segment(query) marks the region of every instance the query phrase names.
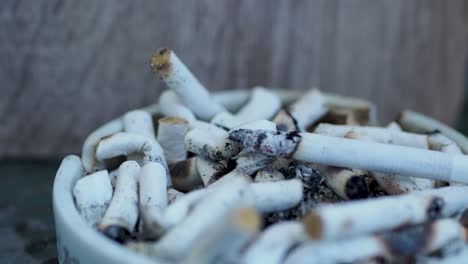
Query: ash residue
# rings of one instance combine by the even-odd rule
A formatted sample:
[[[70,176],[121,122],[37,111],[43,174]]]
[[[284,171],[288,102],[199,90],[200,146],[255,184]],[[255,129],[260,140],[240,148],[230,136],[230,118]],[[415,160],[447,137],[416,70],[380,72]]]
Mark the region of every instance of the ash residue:
[[[292,162],[289,167],[282,170],[282,172],[285,176],[286,179],[297,178],[301,179],[304,185],[303,194],[304,197],[302,202],[295,207],[287,210],[268,214],[265,218],[265,226],[282,221],[291,220],[301,220],[306,213],[320,204],[338,202],[342,200],[331,190],[326,186],[324,178],[319,172],[305,163],[299,162]]]
[[[382,188],[379,184],[375,179],[375,178],[368,174],[363,175],[363,176],[369,188],[369,198],[375,197],[386,196],[388,195]]]

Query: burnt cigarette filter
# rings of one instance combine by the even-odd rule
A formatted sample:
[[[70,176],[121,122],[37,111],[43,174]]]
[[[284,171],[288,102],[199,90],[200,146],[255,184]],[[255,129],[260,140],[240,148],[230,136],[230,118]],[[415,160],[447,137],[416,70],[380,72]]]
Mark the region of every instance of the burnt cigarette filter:
[[[183,103],[199,118],[203,120],[211,120],[216,114],[226,110],[217,101],[212,98],[208,91],[175,54],[172,50],[165,48],[157,51],[152,60],[151,65],[154,70],[170,89],[174,91]]]
[[[361,199],[366,198],[370,196],[370,192],[369,187],[365,179],[366,172],[360,170],[356,170],[346,169],[328,166],[326,166],[320,170],[325,177],[326,184],[330,188],[343,199]]]
[[[135,228],[139,213],[138,206],[138,182],[137,178],[140,171],[140,166],[134,161],[126,161],[120,166],[115,189],[113,197],[109,206],[99,226],[99,228],[105,235],[114,240],[120,242],[124,242],[130,238],[134,234]]]
[[[102,171],[99,171],[81,178],[76,183],[73,189],[73,194],[78,211],[88,224],[94,227],[100,223],[108,207],[112,198],[112,188],[107,170]]]

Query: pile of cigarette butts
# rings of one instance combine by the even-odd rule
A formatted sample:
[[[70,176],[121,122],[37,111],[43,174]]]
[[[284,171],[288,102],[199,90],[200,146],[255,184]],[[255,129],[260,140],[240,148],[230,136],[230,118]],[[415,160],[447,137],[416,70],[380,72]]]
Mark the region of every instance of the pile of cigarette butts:
[[[468,156],[468,145],[465,137],[442,123],[412,111],[403,111],[389,126],[377,127],[375,107],[367,101],[325,93],[313,88],[294,101],[286,102],[274,90],[254,86],[245,102],[237,109],[219,103],[170,49],[160,49],[152,59],[151,66],[168,88],[159,98],[157,116],[143,110],[131,111],[93,132],[84,142],[81,164],[87,174],[76,182],[73,193],[77,209],[88,224],[128,249],[148,256],[159,263],[468,263]]]

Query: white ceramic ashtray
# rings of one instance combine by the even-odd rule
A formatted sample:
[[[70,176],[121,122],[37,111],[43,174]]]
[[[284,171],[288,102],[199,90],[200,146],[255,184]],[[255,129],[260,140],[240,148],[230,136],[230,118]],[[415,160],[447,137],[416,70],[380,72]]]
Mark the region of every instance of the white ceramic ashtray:
[[[134,110],[102,126],[89,135],[84,143],[81,157],[71,155],[64,159],[56,175],[53,191],[53,203],[60,263],[372,263],[376,261],[420,263],[435,261],[458,261],[467,254],[468,226],[468,157],[468,142],[465,137],[448,126],[415,112],[404,111],[389,126],[377,126],[375,105],[365,100],[323,93],[315,88],[304,92],[268,89],[261,87],[210,94],[170,50],[162,49],[155,54],[151,65],[170,89],[161,94],[158,104],[139,110]]]

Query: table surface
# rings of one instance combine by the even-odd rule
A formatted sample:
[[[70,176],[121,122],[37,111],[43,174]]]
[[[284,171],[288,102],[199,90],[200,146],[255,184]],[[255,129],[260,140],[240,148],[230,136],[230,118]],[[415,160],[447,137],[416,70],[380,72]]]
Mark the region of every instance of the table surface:
[[[0,196],[0,263],[38,263],[45,264],[58,263],[57,259],[56,244],[52,207],[52,191],[53,181],[57,169],[59,165],[59,161],[30,161],[4,160],[0,162],[0,177],[3,181]]]

